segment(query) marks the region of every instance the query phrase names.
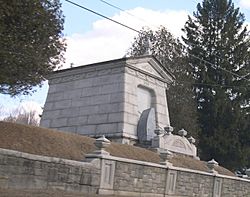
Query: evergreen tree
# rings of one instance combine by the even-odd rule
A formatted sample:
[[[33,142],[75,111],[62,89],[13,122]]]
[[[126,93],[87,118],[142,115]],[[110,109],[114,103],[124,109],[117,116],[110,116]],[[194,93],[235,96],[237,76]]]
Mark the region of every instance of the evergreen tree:
[[[62,55],[65,49],[65,44],[62,39],[62,34],[64,18],[60,9],[61,5],[59,0],[0,0],[0,82],[0,93],[14,96],[20,94],[29,94],[34,86],[40,85],[47,75],[57,67],[63,59]]]
[[[192,79],[188,71],[188,65],[186,64],[184,56],[182,52],[183,50],[183,46],[178,39],[175,39],[171,33],[164,27],[161,27],[155,32],[149,29],[143,29],[139,35],[135,39],[129,52],[129,55],[134,56],[138,56],[147,54],[151,54],[155,56],[162,64],[164,66],[173,73],[176,78],[175,83],[170,86],[167,92],[169,112],[171,125],[175,128],[175,131],[185,128],[189,133],[196,138],[199,128],[197,125],[197,114],[193,91],[192,90]]]
[[[231,0],[205,0],[197,5],[197,11],[193,13],[193,17],[189,17],[183,29],[186,35],[183,39],[187,46],[188,60],[192,68],[193,77],[195,81],[194,89],[198,106],[199,118],[201,129],[199,136],[201,152],[201,158],[207,160],[214,158],[223,165],[231,169],[246,166],[250,167],[250,160],[245,159],[249,153],[249,137],[250,125],[249,119],[250,87],[250,49],[250,40],[248,31],[244,24],[244,15],[239,12],[239,8],[235,8]],[[247,137],[248,141],[245,141],[244,137]]]

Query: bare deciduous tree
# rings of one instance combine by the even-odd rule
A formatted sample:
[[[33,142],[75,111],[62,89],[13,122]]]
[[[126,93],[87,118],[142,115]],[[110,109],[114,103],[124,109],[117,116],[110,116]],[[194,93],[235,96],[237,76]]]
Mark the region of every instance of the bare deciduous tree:
[[[27,111],[22,108],[18,108],[14,110],[13,110],[8,117],[3,118],[3,121],[12,122],[23,124],[37,126],[39,126],[39,122],[40,122],[39,118],[37,116],[37,112],[38,111],[34,110]],[[1,107],[0,110],[1,112]]]

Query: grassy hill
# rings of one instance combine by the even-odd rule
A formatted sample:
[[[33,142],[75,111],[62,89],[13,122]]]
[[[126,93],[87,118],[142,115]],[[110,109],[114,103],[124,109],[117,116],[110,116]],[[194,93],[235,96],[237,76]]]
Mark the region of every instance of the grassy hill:
[[[80,161],[84,160],[85,154],[93,152],[96,148],[94,144],[95,139],[88,137],[76,134],[68,133],[60,131],[39,127],[30,126],[19,124],[0,121],[0,148],[15,150],[28,153],[39,155],[48,156]],[[119,157],[151,162],[155,163],[159,163],[160,159],[159,155],[149,150],[142,148],[129,145],[120,144],[116,143],[112,143],[107,149],[111,155]],[[208,169],[205,162],[193,159],[194,158],[179,156],[181,155],[175,155],[171,161],[174,166],[186,168],[208,172]],[[235,174],[224,168],[219,166],[216,170],[221,174],[232,176]]]

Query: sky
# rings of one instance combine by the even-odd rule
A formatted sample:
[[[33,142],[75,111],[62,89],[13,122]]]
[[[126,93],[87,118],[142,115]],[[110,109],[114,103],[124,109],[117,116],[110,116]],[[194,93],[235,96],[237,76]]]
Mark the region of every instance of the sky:
[[[121,26],[76,6],[64,0],[61,0],[63,14],[65,17],[64,29],[63,33],[67,43],[67,50],[65,56],[66,61],[62,69],[70,67],[70,65],[77,66],[114,59],[122,58],[125,55],[132,43],[134,38],[137,34],[136,32]],[[135,29],[138,30],[145,26],[149,27],[154,30],[161,26],[165,26],[176,37],[180,37],[182,33],[181,29],[184,25],[187,19],[188,15],[192,16],[192,12],[196,11],[196,5],[202,0],[104,0],[70,0],[76,3]],[[41,113],[46,99],[48,88],[48,83],[44,81],[42,88],[33,88],[38,90],[30,96],[21,96],[13,98],[7,95],[0,95],[0,118],[8,115],[16,108],[21,106],[28,111],[33,109]],[[240,7],[240,11],[245,14],[246,22],[250,25],[250,0],[234,0],[235,6]],[[120,8],[120,9],[115,8],[107,4],[108,3]]]

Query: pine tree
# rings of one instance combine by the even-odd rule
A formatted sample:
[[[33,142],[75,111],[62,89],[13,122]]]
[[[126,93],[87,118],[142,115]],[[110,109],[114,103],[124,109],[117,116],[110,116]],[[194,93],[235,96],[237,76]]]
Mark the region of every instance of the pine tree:
[[[170,86],[167,92],[169,110],[171,126],[177,131],[184,128],[188,131],[191,136],[197,137],[197,135],[199,128],[197,125],[197,114],[196,107],[194,99],[194,95],[192,91],[192,79],[188,71],[188,66],[185,61],[183,53],[183,46],[178,39],[175,39],[171,33],[164,27],[160,27],[157,31],[153,31],[149,29],[143,29],[140,34],[136,37],[134,42],[129,52],[129,55],[134,56],[138,56],[146,54],[151,54],[155,56],[162,64],[164,66],[173,73],[176,78],[175,83]]]
[[[249,112],[249,108],[250,98],[249,94],[250,88],[250,53],[249,49],[250,43],[249,33],[244,25],[244,15],[240,13],[239,8],[235,8],[231,0],[203,0],[202,4],[197,4],[197,11],[193,13],[193,17],[189,17],[183,29],[186,35],[183,39],[187,46],[188,60],[192,68],[193,77],[195,81],[194,89],[198,106],[199,118],[201,129],[199,136],[201,152],[201,158],[207,160],[214,158],[227,168],[234,169],[245,166],[250,167],[250,161],[246,159],[247,155],[247,143],[241,138],[250,131]]]
[[[49,73],[50,73],[64,60],[63,53],[65,50],[65,43],[62,38],[62,34],[64,18],[60,9],[61,5],[59,0],[0,0],[0,82],[0,94],[7,94],[14,96],[21,94],[28,94],[32,92],[32,88],[37,85],[41,85],[41,83]]]

